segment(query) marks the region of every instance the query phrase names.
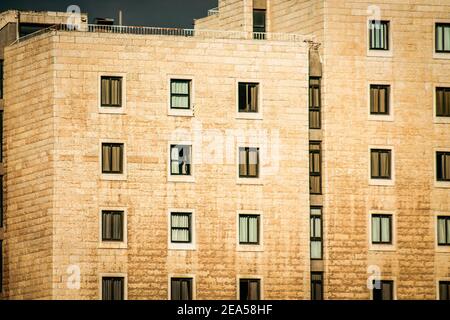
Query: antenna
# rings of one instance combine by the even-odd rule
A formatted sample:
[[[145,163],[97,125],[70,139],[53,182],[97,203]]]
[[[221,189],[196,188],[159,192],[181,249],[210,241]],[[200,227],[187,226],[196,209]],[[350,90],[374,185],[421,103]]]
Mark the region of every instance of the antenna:
[[[119,26],[122,26],[123,19],[122,21],[123,17],[122,10],[119,10]]]

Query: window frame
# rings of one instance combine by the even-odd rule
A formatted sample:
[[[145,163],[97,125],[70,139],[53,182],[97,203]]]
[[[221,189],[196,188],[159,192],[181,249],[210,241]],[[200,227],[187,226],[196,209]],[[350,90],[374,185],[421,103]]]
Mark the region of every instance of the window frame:
[[[439,280],[437,284],[438,297],[438,300],[443,301],[449,301],[450,299],[450,279],[446,279],[448,280]],[[443,299],[441,292],[441,286],[446,286],[446,292],[447,296],[446,299]]]
[[[369,111],[371,116],[390,116],[391,110],[391,86],[388,84],[370,84],[369,87]],[[386,111],[384,112],[377,112],[373,111],[374,109],[374,102],[372,99],[372,89],[374,89],[378,90],[378,101],[380,101],[380,89],[385,89],[386,91]]]
[[[371,179],[382,180],[391,180],[392,178],[392,151],[391,149],[371,148],[370,151],[370,173]],[[375,152],[379,155],[382,153],[387,153],[389,156],[389,167],[388,169],[389,173],[387,177],[379,176],[374,176],[374,175],[372,171],[372,153]],[[381,167],[381,158],[382,157],[378,156],[378,163],[380,169]]]
[[[253,8],[252,13],[252,21],[253,39],[258,40],[262,40],[266,39],[267,27],[267,10],[265,9],[259,9]],[[264,25],[256,25],[255,22],[255,13],[264,13]]]
[[[169,289],[170,289],[168,294],[169,296],[169,300],[178,301],[190,301],[195,300],[194,292],[194,284],[195,282],[194,277],[186,276],[170,276],[169,279]],[[181,286],[182,281],[186,281],[189,285],[189,299],[185,300],[179,299],[173,299],[173,294],[172,290],[174,281],[179,281]],[[181,294],[181,289],[180,292]]]
[[[448,22],[435,22],[434,27],[435,33],[434,31],[435,39],[434,47],[435,49],[435,53],[440,54],[446,54],[450,53],[450,48],[449,50],[445,50],[445,28],[449,28],[450,30],[450,23]],[[440,39],[438,37],[438,27],[443,27],[442,40],[442,50],[438,50],[438,44]]]
[[[127,241],[128,233],[128,228],[127,224],[128,216],[128,211],[126,207],[99,207],[98,212],[98,249],[127,249],[128,247]],[[122,235],[123,241],[103,241],[103,223],[102,219],[104,211],[108,211],[123,212],[122,231]]]
[[[174,244],[191,244],[192,242],[192,233],[193,235],[192,228],[192,222],[193,218],[192,216],[192,212],[187,212],[174,211],[170,212],[170,242]],[[172,223],[172,217],[173,215],[182,216],[182,215],[186,216],[187,214],[188,218],[188,226],[187,228],[183,227],[174,227]],[[172,234],[173,229],[180,230],[188,230],[188,241],[184,241],[174,240]]]
[[[443,90],[443,104],[442,108],[443,110],[446,103],[446,97],[445,93],[448,92],[450,93],[450,87],[438,86],[436,86],[435,89],[435,100],[434,111],[435,117],[440,118],[450,118],[450,108],[448,114],[442,113],[443,114],[438,114],[438,92],[439,90]]]
[[[238,237],[239,245],[242,246],[256,246],[260,245],[261,241],[260,239],[261,235],[260,227],[261,223],[261,217],[259,214],[253,213],[239,213],[238,216],[238,220],[239,224],[238,228],[239,232]],[[240,226],[241,218],[246,218],[247,220],[247,233],[249,234],[250,230],[250,226],[248,222],[248,218],[254,218],[252,217],[257,217],[257,241],[255,242],[251,242],[249,241],[245,242],[241,241]]]
[[[260,147],[238,147],[238,177],[241,179],[259,179],[260,177]],[[256,150],[257,159],[256,170],[256,175],[252,176],[248,174],[246,175],[241,174],[241,170],[240,165],[241,167],[240,159],[240,155],[241,149],[244,149],[246,155],[245,164],[247,173],[249,171],[250,161],[250,152]]]
[[[124,233],[125,225],[125,212],[122,210],[101,210],[101,214],[102,220],[101,225],[102,223],[101,230],[101,241],[104,242],[110,242],[117,243],[124,242],[125,236],[125,231]],[[105,227],[106,227],[103,223],[103,218],[105,214],[109,214],[113,216],[118,214],[120,215],[121,233],[121,237],[120,239],[106,238],[104,236]],[[110,227],[113,228],[113,226]]]
[[[183,177],[188,176],[192,176],[192,169],[191,171],[192,163],[192,145],[190,144],[170,144],[170,150],[169,154],[170,160],[169,166],[170,170],[170,175],[173,176],[181,176]],[[189,155],[186,161],[187,170],[185,171],[189,172],[185,174],[181,173],[173,173],[172,168],[172,162],[177,161],[178,161],[178,165],[180,165],[180,160],[176,160],[172,159],[172,151],[174,147],[181,147],[183,148],[183,153],[185,148],[189,149],[188,155],[189,153]],[[178,154],[181,150],[178,148]],[[185,157],[184,154],[183,157]]]
[[[393,216],[392,214],[384,213],[372,213],[370,219],[371,225],[370,223],[371,233],[371,244],[374,245],[393,245]],[[388,232],[389,236],[389,241],[385,241],[381,240],[383,231],[382,229],[381,218],[386,218],[388,217],[389,219],[389,228]],[[380,218],[379,223],[380,233],[380,240],[375,242],[373,238],[374,236],[372,231],[373,229],[374,218]]]
[[[386,52],[390,51],[390,43],[391,21],[389,20],[376,20],[372,19],[370,20],[369,21],[369,28],[368,43],[368,47],[370,51],[382,51]],[[386,44],[385,48],[381,48],[375,47],[372,46],[372,35],[374,31],[374,27],[377,22],[381,23],[379,24],[381,25],[385,24],[386,26],[386,37],[387,38],[383,39],[385,44]],[[381,41],[381,37],[380,35],[380,39]]]
[[[4,59],[0,59],[0,100],[3,99],[4,95]]]
[[[309,77],[309,97],[308,101],[309,107],[309,119],[308,117],[309,125],[309,129],[320,130],[322,127],[321,123],[322,121],[321,108],[322,110],[322,96],[321,83],[322,78],[320,77]],[[311,114],[312,112],[316,112],[318,113],[319,123],[318,127],[313,127],[311,121]],[[314,89],[318,89],[318,107],[314,106],[315,102],[314,95],[313,96]],[[318,80],[318,84],[314,84],[310,83],[314,80]]]
[[[192,109],[192,100],[191,96],[192,90],[192,79],[180,78],[170,78],[170,89],[169,87],[170,93],[170,99],[169,103],[170,109],[175,110],[188,110]],[[181,94],[173,93],[172,88],[172,83],[175,82],[179,82],[188,83],[188,93],[186,94]],[[188,106],[187,108],[181,107],[174,107],[172,104],[172,97],[175,97],[173,96],[182,97],[188,97]]]
[[[323,260],[323,207],[319,206],[311,206],[310,209],[310,260]],[[312,227],[311,223],[313,222],[313,218],[316,220],[317,216],[320,222],[320,237],[313,236],[311,233],[311,230],[315,230],[316,229]],[[320,258],[312,257],[312,245],[313,241],[320,242],[320,248],[321,246],[320,253]],[[320,210],[320,214],[311,213],[313,209]]]
[[[309,193],[312,195],[320,195],[323,193],[322,178],[322,142],[320,141],[310,141],[309,144]],[[319,154],[319,172],[313,171],[312,170],[315,169],[311,167],[311,162],[314,163],[314,157],[312,160],[311,157],[312,154]],[[311,177],[319,177],[319,192],[312,192],[312,188]],[[317,145],[319,146],[319,150],[311,150],[311,145]]]
[[[377,279],[372,281],[372,291],[371,289],[372,300],[384,300],[382,299],[375,299],[375,290],[378,290],[380,291],[381,298],[383,295],[383,284],[389,284],[390,286],[390,293],[391,299],[384,301],[395,300],[396,300],[395,291],[396,293],[395,284],[395,280],[393,279]],[[379,289],[376,288],[375,285],[375,281],[379,281],[380,283],[381,288]]]
[[[121,142],[101,142],[101,166],[102,174],[105,175],[120,175],[124,174],[124,155],[125,143]],[[113,171],[112,169],[107,171],[104,170],[104,165],[103,167],[104,160],[103,153],[103,149],[104,145],[109,146],[110,150],[108,153],[108,158],[109,156],[112,160],[112,149],[114,147],[121,146],[120,151],[121,149],[120,156],[120,170],[118,171]],[[112,165],[112,161],[111,162],[111,167]]]
[[[126,273],[101,273],[98,275],[99,281],[98,280],[99,286],[99,291],[98,289],[99,295],[99,300],[103,300],[103,278],[122,278],[123,280],[123,293],[122,291],[123,300],[128,300],[128,277]],[[111,300],[104,300],[107,301],[113,301]]]
[[[241,301],[258,301],[263,300],[262,293],[262,280],[261,278],[251,277],[239,277],[238,280],[238,289],[239,287],[238,294],[238,300]],[[252,282],[256,282],[258,285],[258,295],[257,299],[251,299],[253,300],[247,299],[241,299],[242,293],[241,283],[247,283],[247,294],[249,291],[251,281]]]
[[[235,81],[235,118],[242,120],[263,120],[263,105],[264,103],[263,96],[264,88],[262,79],[250,78],[236,78]],[[239,92],[240,84],[258,84],[257,95],[257,112],[250,112],[240,111],[239,104],[240,106],[240,97]]]
[[[316,301],[324,300],[324,272],[320,272],[312,271],[310,275],[310,296],[311,300]],[[316,285],[317,285],[319,285],[321,289],[319,298],[318,296],[317,298]],[[318,276],[320,276],[320,280],[313,280],[313,275]]]
[[[436,237],[437,245],[440,247],[450,247],[450,237],[448,236],[449,232],[450,224],[450,216],[440,215],[437,216],[436,227]],[[444,243],[440,242],[439,235],[439,220],[442,220],[442,218],[445,222],[445,239]]]
[[[439,168],[439,163],[443,163],[440,161],[439,160],[439,156],[444,156],[450,158],[450,151],[436,151],[435,163],[436,165],[436,182],[441,183],[449,183],[450,181],[450,177],[446,178],[445,177],[443,178],[439,176],[439,171],[441,171],[441,175],[446,175],[444,174],[446,171],[446,167],[447,165],[450,166],[450,160],[445,162],[445,167],[441,168]]]
[[[238,112],[240,113],[255,114],[259,113],[259,107],[260,83],[258,82],[245,82],[239,81],[238,84]],[[256,87],[256,111],[249,111],[248,104],[248,92],[251,87]],[[241,98],[240,100],[241,92],[241,86],[245,86],[246,95],[246,99],[245,103],[246,107],[245,109],[241,109]]]

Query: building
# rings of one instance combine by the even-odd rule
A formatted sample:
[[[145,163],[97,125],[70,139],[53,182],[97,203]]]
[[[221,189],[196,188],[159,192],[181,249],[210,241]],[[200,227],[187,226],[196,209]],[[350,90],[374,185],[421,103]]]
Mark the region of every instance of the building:
[[[219,0],[219,7],[209,11],[207,18],[196,20],[194,30],[88,24],[85,13],[75,19],[67,14],[7,11],[0,15],[0,39],[3,80],[0,103],[3,122],[3,226],[0,232],[2,247],[2,295],[4,299],[449,299],[450,279],[450,2],[417,0],[407,3],[397,0],[374,4],[365,1],[303,0]]]

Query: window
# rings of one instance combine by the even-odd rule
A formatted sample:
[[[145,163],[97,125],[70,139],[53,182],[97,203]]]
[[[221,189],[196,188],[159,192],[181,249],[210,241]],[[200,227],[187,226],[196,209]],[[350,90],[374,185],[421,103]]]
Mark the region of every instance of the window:
[[[321,129],[321,116],[320,112],[321,106],[321,101],[320,78],[315,78],[311,77],[309,81],[309,129]]]
[[[371,218],[372,230],[372,244],[392,244],[392,216],[384,214],[373,214]]]
[[[238,85],[239,97],[239,112],[258,113],[258,95],[259,83],[242,83],[241,81]]]
[[[179,79],[171,79],[170,83],[171,85],[170,93],[171,99],[170,105],[171,109],[190,109],[191,103],[191,98],[190,94],[191,88],[191,80]]]
[[[102,211],[102,241],[116,241],[120,242],[124,240],[124,211]]]
[[[3,291],[3,242],[4,241],[0,240],[0,293],[4,292]]]
[[[102,173],[107,174],[123,174],[123,155],[124,143],[102,143]]]
[[[373,280],[373,300],[392,300],[394,299],[393,294],[393,290],[394,282],[391,280]]]
[[[437,161],[436,165],[437,173],[437,180],[440,181],[450,181],[450,152],[438,152],[436,153]]]
[[[239,243],[246,245],[259,245],[259,236],[260,230],[259,232],[260,215],[239,215]]]
[[[439,216],[437,222],[438,223],[437,227],[438,245],[443,245],[447,246],[450,245],[450,216]]]
[[[310,162],[310,194],[321,194],[322,190],[321,189],[321,142],[310,142],[309,160]]]
[[[436,42],[436,52],[441,53],[449,53],[450,51],[450,23],[437,23],[436,26],[436,32],[435,36]]]
[[[124,294],[124,284],[125,282],[123,277],[103,277],[102,280],[102,300],[123,300],[125,299]]]
[[[312,272],[311,275],[311,300],[323,300],[323,273],[321,272]]]
[[[391,179],[391,150],[383,149],[371,149],[371,179]]]
[[[3,99],[3,70],[4,72],[3,67],[4,61],[2,60],[0,60],[0,99]]]
[[[102,76],[101,79],[101,107],[122,107],[122,77]]]
[[[440,281],[439,284],[439,300],[450,300],[450,281]]]
[[[376,115],[389,115],[390,93],[390,85],[370,85],[370,113]]]
[[[373,20],[369,22],[369,46],[370,50],[389,50],[389,21],[379,21]]]
[[[266,25],[266,10],[262,9],[254,9],[253,12],[253,25],[254,39],[265,39]]]
[[[172,278],[171,281],[171,300],[192,300],[192,278]]]
[[[239,150],[239,178],[258,178],[259,174],[259,148],[241,147]]]
[[[4,202],[3,195],[3,175],[0,175],[0,228],[4,227],[3,226],[3,213],[4,215],[3,208],[3,200]]]
[[[192,240],[192,213],[178,213],[173,212],[175,213],[171,213],[171,242],[176,243],[190,243]]]
[[[0,110],[0,162],[3,162],[3,110]]]
[[[322,209],[318,207],[316,208],[311,208],[310,211],[310,258],[314,260],[322,260]]]
[[[436,116],[441,117],[450,117],[450,88],[438,87],[436,89]]]
[[[260,294],[260,280],[258,279],[240,279],[239,283],[240,289],[240,300],[259,300],[261,299]]]
[[[170,160],[171,167],[170,169],[171,175],[183,175],[187,176],[191,175],[191,145],[171,145],[171,149]]]

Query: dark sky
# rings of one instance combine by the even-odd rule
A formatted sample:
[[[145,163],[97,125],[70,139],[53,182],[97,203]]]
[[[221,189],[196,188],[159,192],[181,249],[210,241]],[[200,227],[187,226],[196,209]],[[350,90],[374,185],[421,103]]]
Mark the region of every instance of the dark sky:
[[[0,12],[10,9],[44,11],[61,11],[66,12],[69,5],[77,5],[81,8],[81,12],[88,14],[90,23],[96,17],[114,18],[117,24],[119,10],[123,10],[123,25],[150,26],[192,28],[193,19],[203,17],[207,15],[207,10],[217,6],[219,0],[107,0],[74,0],[70,1],[62,0],[0,0]]]

